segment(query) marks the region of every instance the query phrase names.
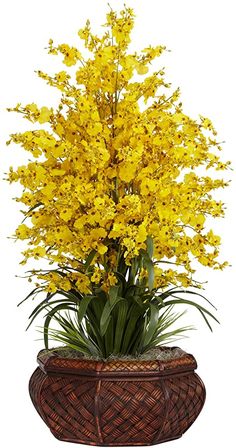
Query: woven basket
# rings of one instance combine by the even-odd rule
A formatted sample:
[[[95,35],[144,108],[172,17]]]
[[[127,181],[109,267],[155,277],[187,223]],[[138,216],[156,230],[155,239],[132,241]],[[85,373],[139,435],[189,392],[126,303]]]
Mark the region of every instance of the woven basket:
[[[38,357],[39,366],[35,371],[30,379],[29,388],[31,399],[38,412],[56,438],[65,441],[90,445],[109,446],[135,446],[156,444],[179,438],[186,431],[199,415],[205,400],[205,388],[203,383],[194,371],[197,365],[193,356],[185,353],[179,358],[166,361],[126,361],[122,360],[105,362],[65,358],[40,351]]]

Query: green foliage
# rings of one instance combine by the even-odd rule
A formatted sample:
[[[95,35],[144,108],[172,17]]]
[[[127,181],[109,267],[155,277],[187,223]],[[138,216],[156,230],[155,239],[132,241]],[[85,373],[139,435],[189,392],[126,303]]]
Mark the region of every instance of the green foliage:
[[[150,288],[150,277],[142,282],[137,278],[135,269],[139,268],[138,260],[136,266],[126,267],[123,272],[117,272],[118,284],[111,286],[107,293],[99,286],[94,287],[93,294],[82,294],[74,290],[66,291],[60,290],[54,293],[48,293],[46,298],[37,305],[29,316],[29,327],[39,314],[45,313],[43,330],[45,347],[49,348],[49,340],[57,341],[84,354],[106,358],[112,354],[128,354],[137,355],[157,346],[169,343],[178,337],[183,337],[187,330],[193,329],[189,326],[181,327],[172,326],[181,318],[184,313],[176,313],[174,309],[176,305],[191,305],[201,314],[208,326],[212,330],[210,319],[218,321],[208,308],[199,302],[205,300],[209,306],[214,306],[199,292],[183,289],[176,286],[167,289],[159,288]],[[25,301],[36,296],[42,289],[36,288],[26,297]],[[151,241],[148,247],[149,253],[145,254],[142,261],[151,260]],[[199,301],[190,300],[194,295]]]

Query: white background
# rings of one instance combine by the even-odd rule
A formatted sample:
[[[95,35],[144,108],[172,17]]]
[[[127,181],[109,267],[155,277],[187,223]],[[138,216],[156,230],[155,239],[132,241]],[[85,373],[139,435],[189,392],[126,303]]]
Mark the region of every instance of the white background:
[[[200,0],[196,1],[186,0],[128,0],[127,4],[135,8],[137,19],[133,36],[136,48],[143,48],[150,44],[165,44],[171,51],[159,63],[167,66],[168,81],[181,88],[185,111],[195,119],[200,114],[210,117],[219,133],[219,140],[225,140],[223,158],[232,160],[235,168],[236,157],[235,138],[235,77],[235,24],[234,1]],[[23,149],[5,146],[9,133],[24,129],[29,126],[19,115],[7,113],[4,108],[15,105],[19,100],[24,104],[34,101],[43,107],[56,104],[57,94],[33,73],[37,68],[50,73],[61,70],[60,58],[49,56],[44,49],[50,37],[61,43],[78,43],[77,31],[89,16],[98,33],[108,8],[106,0],[43,0],[36,2],[29,0],[10,0],[2,3],[0,9],[0,55],[1,59],[0,80],[0,144],[1,172],[5,172],[12,163],[14,167],[27,161]],[[19,267],[21,244],[8,239],[21,219],[17,204],[10,199],[18,193],[18,188],[1,181],[1,318],[0,322],[1,336],[1,443],[4,448],[19,446],[39,448],[43,446],[50,448],[67,445],[53,437],[32,406],[28,394],[28,380],[36,365],[36,353],[42,346],[42,341],[34,341],[39,336],[33,329],[28,332],[24,331],[31,303],[21,308],[16,308],[16,304],[25,296],[30,287],[26,280],[15,278],[15,274],[23,274],[23,269]],[[217,304],[221,326],[214,325],[214,334],[210,333],[193,311],[188,312],[189,321],[195,323],[200,329],[192,333],[190,338],[178,343],[186,350],[194,354],[199,364],[198,372],[205,382],[207,390],[207,399],[204,409],[196,422],[183,438],[165,445],[171,448],[195,448],[201,446],[228,447],[235,446],[235,317],[236,313],[235,296],[235,185],[234,180],[229,188],[220,195],[227,204],[228,209],[225,219],[214,226],[223,236],[222,259],[228,259],[233,266],[222,272],[206,270],[199,273],[208,282],[205,294]],[[118,9],[124,5],[122,0],[110,0],[110,4]],[[235,174],[231,172],[229,177],[234,178]]]

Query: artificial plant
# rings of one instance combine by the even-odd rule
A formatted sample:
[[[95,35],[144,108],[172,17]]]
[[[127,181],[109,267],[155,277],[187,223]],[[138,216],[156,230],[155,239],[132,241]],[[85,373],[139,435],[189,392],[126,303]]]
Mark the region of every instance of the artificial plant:
[[[193,299],[207,300],[200,293],[201,284],[195,279],[196,262],[214,269],[223,269],[228,263],[218,261],[220,239],[207,225],[207,217],[223,217],[225,205],[214,197],[214,191],[229,184],[214,174],[228,168],[229,162],[224,163],[219,156],[221,149],[216,132],[210,120],[201,116],[196,121],[185,114],[182,108],[179,89],[174,91],[165,79],[164,68],[153,72],[152,63],[167,49],[163,46],[148,46],[139,53],[128,51],[134,20],[134,11],[126,6],[120,13],[110,10],[107,15],[102,37],[92,34],[89,21],[78,33],[85,45],[85,53],[67,44],[56,45],[50,39],[48,50],[49,54],[62,56],[65,67],[77,66],[75,74],[68,74],[69,68],[50,75],[38,70],[38,75],[51,86],[60,90],[61,98],[57,107],[18,104],[9,110],[18,112],[33,125],[33,130],[12,134],[9,141],[20,145],[31,155],[28,164],[10,169],[8,180],[22,184],[23,192],[16,200],[24,205],[24,220],[16,229],[15,238],[28,242],[22,265],[30,258],[42,261],[41,269],[33,269],[28,273],[29,280],[35,279],[36,285],[26,299],[36,297],[40,300],[30,316],[30,324],[41,312],[45,312],[44,339],[47,348],[49,337],[83,353],[106,357],[112,354],[139,354],[182,333],[188,328],[169,328],[180,316],[172,307],[178,304],[194,305],[210,327],[209,318],[216,319],[207,306]],[[60,325],[55,328],[51,325],[54,320]]]

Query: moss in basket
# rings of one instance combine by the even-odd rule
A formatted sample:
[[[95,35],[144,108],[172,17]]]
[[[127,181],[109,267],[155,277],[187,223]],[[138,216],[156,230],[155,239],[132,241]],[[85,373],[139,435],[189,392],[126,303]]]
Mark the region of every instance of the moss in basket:
[[[29,280],[36,279],[35,287],[25,300],[46,293],[30,316],[30,325],[40,313],[46,313],[43,330],[46,349],[50,338],[86,355],[105,357],[118,354],[137,356],[184,333],[191,327],[171,327],[183,315],[175,312],[176,305],[192,305],[199,311],[209,327],[211,318],[216,320],[199,289],[203,286],[195,279],[194,261],[214,269],[223,269],[228,263],[218,261],[220,237],[207,227],[207,217],[223,217],[225,204],[214,198],[214,191],[227,186],[228,182],[210,173],[228,169],[231,163],[222,161],[219,156],[220,149],[213,123],[202,115],[196,121],[183,112],[179,89],[172,91],[164,76],[164,68],[150,72],[152,62],[167,49],[163,46],[148,46],[139,53],[128,51],[134,20],[134,11],[126,6],[120,13],[110,10],[107,15],[103,37],[92,34],[89,21],[78,33],[85,46],[87,57],[79,50],[66,44],[55,45],[50,39],[48,52],[63,58],[66,68],[51,76],[39,70],[38,76],[62,93],[57,109],[33,103],[24,106],[20,104],[9,110],[17,112],[32,124],[38,123],[38,127],[25,132],[12,134],[9,141],[19,144],[30,153],[30,163],[15,169],[11,166],[8,178],[9,182],[20,182],[24,190],[18,201],[24,204],[24,221],[16,228],[15,237],[28,243],[22,264],[32,258],[47,263],[47,268],[29,271]],[[71,66],[76,66],[76,78],[68,73]]]

